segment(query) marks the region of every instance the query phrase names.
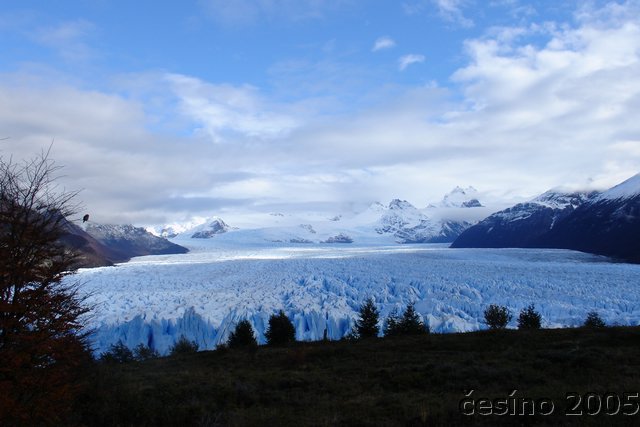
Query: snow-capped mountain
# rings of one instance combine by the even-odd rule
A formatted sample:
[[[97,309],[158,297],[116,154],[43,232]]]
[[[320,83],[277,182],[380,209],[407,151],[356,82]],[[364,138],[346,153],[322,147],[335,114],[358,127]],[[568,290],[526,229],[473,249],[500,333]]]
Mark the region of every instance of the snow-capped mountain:
[[[213,238],[227,242],[235,241],[239,243],[271,242],[312,244],[325,243],[379,243],[383,244],[404,243],[444,243],[451,242],[464,230],[488,214],[482,209],[468,209],[469,207],[482,206],[477,199],[477,191],[471,187],[464,189],[458,187],[443,198],[441,206],[433,205],[420,209],[405,200],[393,199],[386,205],[376,201],[364,208],[327,213],[312,212],[291,214],[285,213],[251,214],[249,220],[232,217],[230,223],[235,227],[230,227],[220,217],[213,217],[192,227],[175,224],[156,228],[155,232],[160,235],[175,237],[179,240],[193,238]]]
[[[78,257],[75,267],[82,268],[105,266],[110,266],[119,259],[119,255],[111,248],[99,241],[89,234],[81,227],[70,221],[65,220],[64,227],[65,233],[61,236],[60,241],[67,247],[76,253]]]
[[[597,197],[597,201],[613,200],[617,200],[622,202],[629,201],[636,199],[640,196],[640,172],[625,181],[615,186],[608,190],[603,192]]]
[[[562,219],[542,240],[540,244],[546,247],[566,248],[615,257],[627,261],[640,262],[640,173],[618,185],[598,195],[580,206],[568,217]]]
[[[556,190],[550,190],[528,202],[517,204],[510,208],[495,213],[462,232],[452,244],[453,248],[468,247],[537,247],[541,237],[554,227],[558,221],[569,215],[579,206],[595,195],[593,192],[581,192],[567,193]]]
[[[530,247],[571,249],[614,257],[633,262],[640,262],[640,247],[638,243],[640,236],[640,173],[618,185],[601,193],[594,192],[570,193],[547,192],[528,203],[520,204],[492,215],[464,232],[453,242],[452,247]]]
[[[185,254],[188,250],[163,238],[155,236],[144,229],[130,225],[108,225],[89,222],[78,225],[67,219],[64,224],[65,233],[61,236],[60,241],[66,246],[78,254],[78,260],[75,266],[79,268],[110,266],[116,263],[128,261],[135,256],[169,254]]]
[[[110,250],[109,261],[113,263],[126,261],[135,256],[150,255],[175,254],[181,254],[189,251],[185,248],[165,239],[154,235],[142,228],[131,225],[120,225],[100,224],[89,222],[85,225],[85,232]]]
[[[471,223],[463,221],[435,219],[429,214],[434,208],[429,209],[419,210],[408,202],[395,199],[394,198],[386,209],[382,209],[381,214],[376,223],[375,231],[380,234],[386,234],[393,235],[398,243],[444,243],[453,241],[460,233],[463,230],[471,226]]]
[[[187,232],[191,234],[191,238],[210,238],[216,235],[225,233],[229,230],[229,226],[220,218],[215,217],[207,222],[192,229]]]
[[[469,208],[482,207],[482,205],[478,199],[479,195],[477,190],[471,186],[464,189],[458,186],[449,193],[445,195],[439,206],[448,208],[455,207]]]

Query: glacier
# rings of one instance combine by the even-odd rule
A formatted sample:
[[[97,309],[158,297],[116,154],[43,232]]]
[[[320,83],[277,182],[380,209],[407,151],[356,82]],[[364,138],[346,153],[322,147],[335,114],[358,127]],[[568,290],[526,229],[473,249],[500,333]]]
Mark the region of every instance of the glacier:
[[[451,249],[441,244],[389,245],[325,244],[301,245],[268,242],[249,245],[222,239],[186,239],[175,242],[189,247],[190,253],[139,257],[112,267],[82,269],[65,279],[79,284],[92,311],[86,320],[91,332],[91,343],[97,355],[119,341],[132,348],[140,344],[148,345],[164,354],[182,336],[197,342],[200,349],[212,349],[225,341],[239,320],[248,319],[256,332],[259,343],[263,343],[269,316],[282,308],[292,320],[299,340],[338,339],[349,333],[363,301],[371,296],[380,310],[381,322],[395,308],[402,311],[408,303],[413,303],[433,332],[459,332],[483,329],[483,310],[492,303],[508,306],[515,315],[509,327],[515,327],[518,312],[533,302],[543,318],[543,327],[580,326],[589,311],[596,310],[608,324],[640,325],[640,265],[610,262],[608,258],[567,250],[541,249]]]

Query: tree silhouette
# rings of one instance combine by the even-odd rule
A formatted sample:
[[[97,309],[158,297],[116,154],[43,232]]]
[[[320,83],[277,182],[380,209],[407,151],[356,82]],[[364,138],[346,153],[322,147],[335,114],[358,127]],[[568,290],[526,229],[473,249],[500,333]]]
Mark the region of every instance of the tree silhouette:
[[[257,347],[257,343],[251,323],[247,320],[243,320],[237,323],[235,330],[229,335],[228,344],[229,348],[248,348]]]
[[[122,341],[117,341],[119,342],[110,346],[108,351],[102,353],[99,359],[101,362],[110,363],[128,363],[134,361],[136,358],[133,351],[125,345]]]
[[[271,315],[268,322],[268,328],[265,332],[265,336],[269,345],[285,345],[295,341],[295,328],[282,309],[278,314]]]
[[[588,328],[602,328],[607,327],[605,323],[596,311],[592,311],[587,314],[587,317],[584,322],[583,327]]]
[[[507,307],[499,306],[495,304],[491,304],[484,312],[485,323],[487,324],[490,329],[505,329],[508,323],[512,318],[511,314]]]
[[[383,328],[383,333],[385,337],[400,335],[400,326],[401,319],[395,307],[389,314],[384,323]]]
[[[180,338],[169,350],[169,354],[173,356],[177,355],[184,354],[194,353],[198,351],[199,347],[196,341],[191,341],[187,339],[183,334]]]
[[[430,333],[427,325],[425,325],[420,316],[415,310],[414,304],[410,302],[401,316],[398,316],[396,308],[391,312],[385,321],[384,328],[383,330],[385,337],[391,336],[408,335],[421,335]]]
[[[518,319],[518,329],[540,329],[541,325],[541,316],[535,309],[535,305],[531,304],[520,312]]]
[[[379,330],[378,322],[379,318],[379,314],[377,309],[375,306],[373,298],[369,298],[366,302],[362,304],[359,310],[359,319],[355,323],[355,332],[359,338],[368,338],[377,337]]]
[[[400,321],[400,327],[403,334],[408,335],[419,335],[428,333],[429,329],[425,325],[420,316],[415,310],[414,304],[410,303],[405,310]]]
[[[0,425],[19,425],[64,424],[79,390],[78,376],[82,366],[91,358],[81,320],[87,310],[78,294],[76,285],[63,284],[62,279],[73,272],[76,255],[63,245],[60,240],[68,223],[66,218],[75,212],[71,203],[76,193],[62,191],[57,187],[55,175],[59,168],[48,158],[48,152],[43,152],[39,157],[20,163],[0,158]]]

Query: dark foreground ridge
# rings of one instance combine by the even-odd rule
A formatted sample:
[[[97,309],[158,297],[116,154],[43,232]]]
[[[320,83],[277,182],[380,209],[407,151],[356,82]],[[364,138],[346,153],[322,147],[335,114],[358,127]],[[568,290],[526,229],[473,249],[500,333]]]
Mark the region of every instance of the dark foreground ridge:
[[[216,350],[120,364],[97,363],[88,377],[89,388],[77,415],[86,425],[107,426],[127,425],[146,426],[238,426],[261,425],[300,426],[341,425],[348,426],[383,425],[393,426],[510,425],[637,425],[640,421],[640,327],[613,327],[596,329],[516,330],[488,331],[459,334],[434,334],[418,337],[375,338],[353,342],[348,341],[295,343],[287,347],[275,348],[263,346],[249,350]],[[535,415],[494,415],[504,412],[501,401],[509,405],[508,411],[533,411]]]

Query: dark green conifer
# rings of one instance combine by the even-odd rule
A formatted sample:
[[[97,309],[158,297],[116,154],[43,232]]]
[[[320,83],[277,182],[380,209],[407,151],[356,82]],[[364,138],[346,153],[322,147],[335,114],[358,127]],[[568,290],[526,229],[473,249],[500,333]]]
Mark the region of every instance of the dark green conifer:
[[[541,315],[535,311],[535,305],[531,304],[520,312],[518,319],[518,329],[522,329],[526,330],[531,329],[540,329],[541,325]]]
[[[257,346],[257,341],[254,334],[254,331],[249,321],[245,319],[240,321],[236,326],[235,330],[231,333],[228,340],[228,344],[229,348],[248,348]]]
[[[285,345],[295,341],[295,328],[292,323],[286,315],[283,310],[280,310],[278,314],[271,315],[269,319],[269,326],[265,333],[265,336],[269,345]]]
[[[378,322],[379,318],[379,314],[377,309],[375,306],[373,298],[369,298],[360,308],[359,313],[359,319],[355,323],[355,330],[359,338],[368,338],[377,337],[379,330]]]

